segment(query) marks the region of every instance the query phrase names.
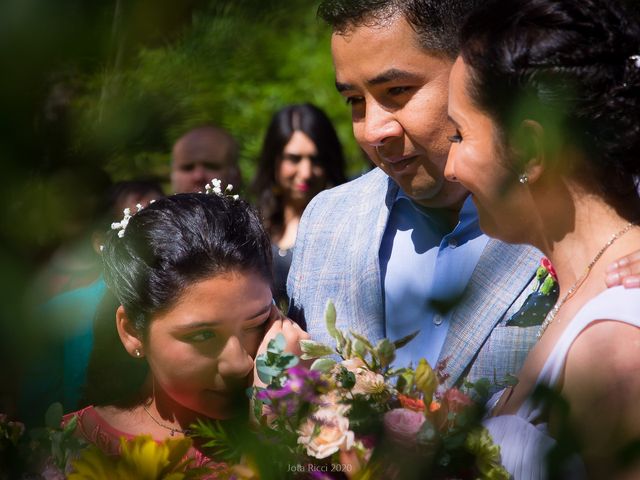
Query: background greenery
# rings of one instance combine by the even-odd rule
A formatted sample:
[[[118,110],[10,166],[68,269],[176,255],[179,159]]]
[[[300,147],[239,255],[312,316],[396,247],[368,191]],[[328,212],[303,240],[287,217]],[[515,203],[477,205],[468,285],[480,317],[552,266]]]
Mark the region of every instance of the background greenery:
[[[194,11],[189,23],[171,43],[141,47],[130,53],[125,40],[118,44],[112,62],[105,70],[89,76],[84,82],[86,89],[75,102],[74,121],[77,132],[74,147],[81,151],[107,154],[109,171],[118,179],[152,173],[164,176],[168,173],[169,151],[174,140],[192,126],[212,122],[225,127],[239,140],[241,147],[241,167],[246,181],[253,177],[257,155],[270,116],[285,104],[309,101],[323,108],[336,123],[349,160],[350,174],[362,169],[362,161],[351,135],[348,112],[335,91],[329,44],[330,30],[315,17],[315,2],[300,1],[274,2],[243,1],[229,2],[214,1]],[[115,36],[120,37],[123,29],[116,29]]]
[[[167,178],[172,142],[191,126],[211,122],[227,128],[241,143],[241,168],[247,185],[252,178],[261,139],[272,114],[287,103],[311,101],[326,111],[335,123],[346,152],[351,176],[366,168],[362,156],[352,137],[348,110],[336,92],[329,46],[330,30],[316,18],[317,1],[300,0],[3,0],[0,4],[0,61],[4,68],[0,80],[0,163],[2,167],[0,200],[0,324],[0,411],[11,411],[16,377],[20,376],[21,358],[37,347],[37,322],[27,322],[25,294],[35,274],[59,244],[69,241],[88,210],[89,199],[101,186],[103,169],[116,181],[150,175]]]

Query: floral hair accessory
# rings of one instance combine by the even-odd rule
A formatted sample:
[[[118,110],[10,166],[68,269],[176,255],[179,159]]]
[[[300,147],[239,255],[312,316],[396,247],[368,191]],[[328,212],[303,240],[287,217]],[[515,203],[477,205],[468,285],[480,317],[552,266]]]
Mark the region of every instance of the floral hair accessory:
[[[131,217],[132,217],[130,208],[126,208],[123,210],[124,218],[119,222],[115,222],[111,224],[111,230],[118,230],[118,237],[120,238],[124,237],[125,231]],[[136,204],[136,209],[137,209],[136,213],[144,209],[140,203]]]
[[[221,185],[221,180],[215,178],[205,185],[205,194],[215,194],[219,196],[230,196],[235,200],[239,200],[239,195],[232,195],[231,193],[233,189],[233,184],[228,184],[223,192]]]

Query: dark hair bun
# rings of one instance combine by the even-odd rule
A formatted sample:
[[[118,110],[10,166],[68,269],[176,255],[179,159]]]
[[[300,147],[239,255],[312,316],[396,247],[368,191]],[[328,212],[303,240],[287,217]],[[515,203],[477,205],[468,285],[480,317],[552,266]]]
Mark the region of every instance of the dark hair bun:
[[[562,138],[582,150],[589,160],[588,169],[600,183],[604,193],[618,198],[637,196],[637,187],[633,182],[640,172],[640,61],[636,60],[640,52],[640,25],[636,17],[615,0],[492,0],[484,4],[470,15],[461,32],[461,51],[466,64],[472,67],[470,90],[476,103],[491,115],[505,131],[514,119],[514,107],[524,95],[531,101],[521,116],[537,110],[548,112],[560,121]]]

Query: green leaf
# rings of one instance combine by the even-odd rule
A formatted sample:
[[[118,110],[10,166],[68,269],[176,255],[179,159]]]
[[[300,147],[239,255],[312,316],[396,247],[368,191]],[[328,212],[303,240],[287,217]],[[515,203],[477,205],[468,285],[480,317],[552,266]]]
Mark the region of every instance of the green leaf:
[[[347,339],[346,340],[343,344],[343,351],[342,353],[344,358],[351,358],[352,356],[353,339]]]
[[[286,345],[286,341],[284,335],[279,332],[269,343],[267,347],[267,352],[276,354],[280,354],[283,352]]]
[[[359,357],[364,358],[367,352],[366,348],[363,342],[362,342],[358,339],[356,339],[352,344],[352,349],[355,354]]]
[[[238,443],[238,439],[234,438],[232,428],[228,432],[220,421],[212,422],[208,420],[197,419],[197,422],[189,427],[193,432],[193,436],[198,437],[203,439],[202,447],[209,449],[208,454],[209,456],[236,463],[240,458],[242,453]]]
[[[334,339],[339,340],[339,331],[336,326],[336,320],[337,316],[335,306],[330,299],[327,303],[325,311],[325,319],[327,331]]]
[[[393,342],[394,345],[396,349],[402,348],[406,345],[411,341],[419,334],[420,330],[416,330],[416,331],[400,339]]]
[[[283,371],[296,365],[299,363],[299,359],[296,355],[292,354],[283,354],[279,359],[278,364],[278,368]]]
[[[467,434],[466,432],[461,432],[453,435],[448,436],[443,439],[443,444],[446,450],[450,451],[456,449],[460,448],[464,446]]]
[[[549,295],[556,283],[552,276],[549,274],[545,279],[542,284],[540,288],[540,292],[544,295]]]
[[[55,429],[59,429],[61,425],[63,413],[63,407],[61,403],[57,402],[50,405],[47,410],[45,414],[45,424],[48,428]]]
[[[350,331],[351,335],[356,339],[363,343],[368,351],[373,352],[374,348],[372,344],[363,336],[353,331]]]
[[[331,358],[321,358],[314,361],[309,369],[326,373],[330,371],[337,362]]]
[[[408,394],[412,389],[414,384],[415,372],[409,369],[405,369],[398,377],[396,388],[402,393]]]
[[[427,418],[421,427],[417,434],[417,440],[419,445],[424,446],[434,447],[439,441],[439,437],[437,429],[431,421]]]
[[[63,429],[63,433],[66,437],[72,435],[73,435],[78,423],[78,419],[77,415],[73,415],[73,416],[69,422],[65,425]]]
[[[427,361],[423,358],[421,358],[415,372],[415,383],[417,387],[424,395],[423,401],[427,405],[432,401],[433,395],[438,385],[437,376]]]
[[[259,379],[266,384],[270,384],[273,378],[277,376],[281,373],[281,370],[274,367],[266,364],[264,357],[260,356],[256,359],[256,367]]]
[[[384,368],[388,367],[392,363],[395,358],[395,354],[396,348],[392,342],[386,338],[384,338],[378,342],[375,351],[377,355],[381,367]]]
[[[343,388],[350,389],[355,385],[356,381],[355,374],[346,369],[347,368],[342,367],[336,378]]]
[[[300,346],[302,353],[301,357],[303,360],[307,360],[326,356],[335,353],[333,349],[328,346],[312,340],[300,340]]]

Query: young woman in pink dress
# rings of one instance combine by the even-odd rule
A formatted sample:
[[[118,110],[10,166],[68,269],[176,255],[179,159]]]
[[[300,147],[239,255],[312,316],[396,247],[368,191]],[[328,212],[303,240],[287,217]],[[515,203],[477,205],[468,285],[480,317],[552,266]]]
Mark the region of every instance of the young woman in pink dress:
[[[278,333],[283,333],[290,351],[297,353],[298,340],[307,336],[297,325],[280,315],[273,303],[271,291],[271,257],[270,242],[256,213],[246,202],[223,194],[180,194],[161,199],[136,213],[110,233],[103,250],[105,278],[109,291],[102,303],[95,325],[95,342],[89,367],[85,395],[86,408],[66,416],[65,422],[73,415],[78,416],[77,434],[109,453],[118,454],[120,437],[130,438],[146,433],[157,440],[185,435],[197,419],[226,419],[245,412],[247,407],[246,389],[254,383],[254,357]],[[194,448],[190,454],[198,465],[216,463]]]

